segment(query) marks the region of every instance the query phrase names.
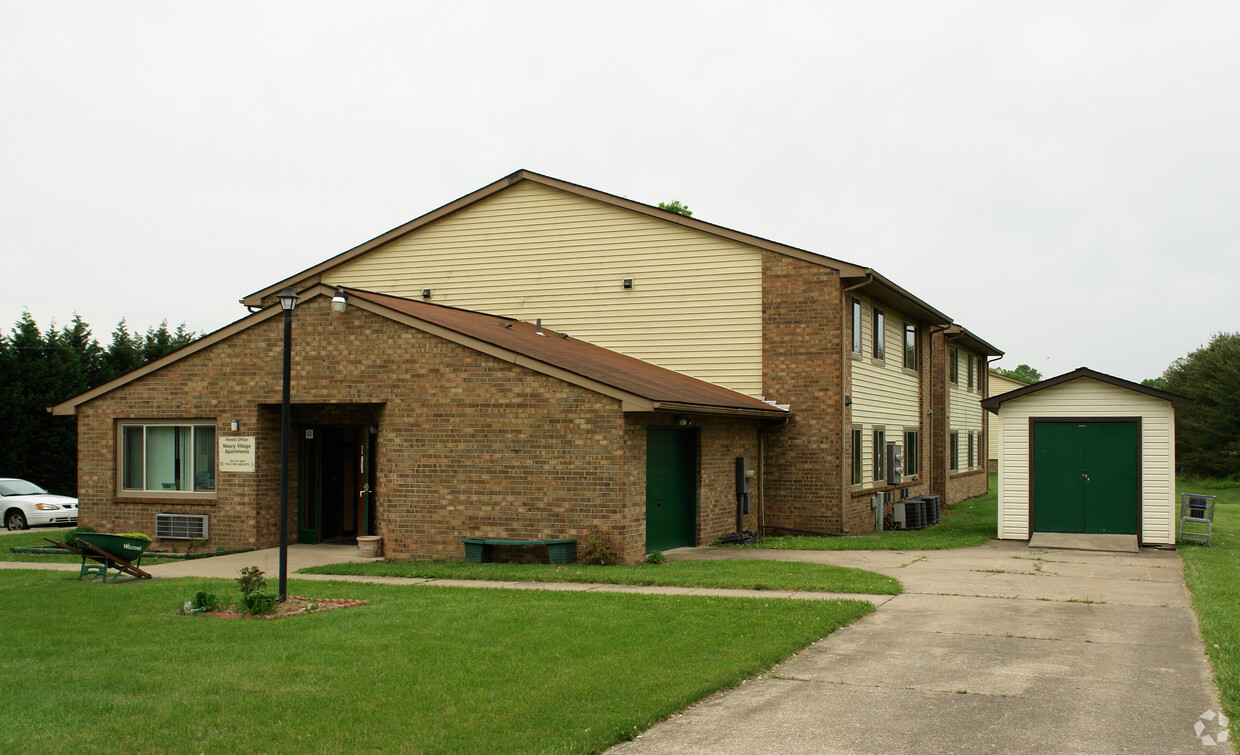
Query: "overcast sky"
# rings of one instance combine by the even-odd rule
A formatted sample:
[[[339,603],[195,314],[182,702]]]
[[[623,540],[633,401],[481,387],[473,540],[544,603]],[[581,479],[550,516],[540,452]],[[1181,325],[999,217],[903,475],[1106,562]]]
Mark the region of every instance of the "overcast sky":
[[[0,155],[0,326],[7,333],[25,309],[45,328],[80,313],[105,345],[121,317],[139,331],[164,321],[212,331],[246,314],[237,299],[523,167],[652,205],[675,197],[690,206],[696,218],[875,268],[1008,353],[998,366],[1029,363],[1049,377],[1083,366],[1135,380],[1151,377],[1219,332],[1240,330],[1240,2],[1215,2],[672,2],[128,2],[0,0]]]

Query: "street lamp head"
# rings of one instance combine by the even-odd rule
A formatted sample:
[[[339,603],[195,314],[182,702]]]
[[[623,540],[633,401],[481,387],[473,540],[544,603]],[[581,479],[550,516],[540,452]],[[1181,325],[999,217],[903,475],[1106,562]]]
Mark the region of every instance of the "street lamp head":
[[[290,287],[286,287],[276,296],[279,300],[281,308],[286,311],[290,311],[294,310],[299,298],[298,294]]]
[[[342,288],[338,288],[331,302],[331,307],[332,311],[337,313],[344,312],[347,306],[347,296]]]

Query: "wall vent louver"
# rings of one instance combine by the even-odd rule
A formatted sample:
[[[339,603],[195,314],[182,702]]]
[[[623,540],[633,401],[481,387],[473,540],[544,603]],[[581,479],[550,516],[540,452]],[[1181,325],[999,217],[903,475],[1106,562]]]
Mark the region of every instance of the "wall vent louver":
[[[207,539],[209,535],[209,515],[194,515],[157,513],[156,518],[156,537],[162,539]]]

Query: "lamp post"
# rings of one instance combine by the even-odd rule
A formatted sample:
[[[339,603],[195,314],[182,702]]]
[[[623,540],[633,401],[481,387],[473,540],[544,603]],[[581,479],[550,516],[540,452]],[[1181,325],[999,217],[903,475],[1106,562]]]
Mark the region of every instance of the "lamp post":
[[[283,312],[283,351],[281,441],[280,494],[280,540],[279,563],[279,602],[285,602],[287,595],[288,506],[288,483],[290,420],[291,416],[290,397],[292,314],[299,298],[296,292],[290,287],[286,287],[277,295]]]

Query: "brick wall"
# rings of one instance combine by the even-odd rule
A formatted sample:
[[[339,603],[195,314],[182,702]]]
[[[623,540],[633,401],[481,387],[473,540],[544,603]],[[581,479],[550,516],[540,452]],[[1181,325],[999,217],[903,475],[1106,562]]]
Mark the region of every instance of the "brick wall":
[[[344,422],[376,425],[376,530],[385,536],[386,554],[399,558],[462,558],[461,536],[472,535],[531,538],[580,536],[597,527],[620,533],[619,549],[634,555],[644,544],[633,544],[634,521],[644,517],[644,502],[628,482],[624,418],[617,401],[442,340],[355,308],[333,316],[324,297],[300,305],[294,314],[292,390],[295,423]],[[210,513],[212,547],[271,547],[278,542],[281,317],[277,316],[79,407],[79,435],[81,523],[102,529],[153,532],[156,512]],[[234,434],[256,436],[257,473],[219,473],[214,499],[190,501],[154,494],[132,497],[117,496],[117,419],[213,419],[218,436],[230,435],[229,422],[237,418],[242,429]],[[297,501],[295,465],[290,500]]]
[[[385,555],[392,558],[463,559],[463,536],[541,539],[582,536],[595,529],[609,533],[622,561],[638,562],[645,554],[645,425],[673,422],[667,415],[623,415],[618,401],[443,340],[356,308],[333,316],[325,296],[302,303],[293,314],[292,425],[290,480],[290,541],[297,542],[300,427],[340,425],[374,427],[375,532],[384,536]],[[141,531],[153,534],[156,512],[210,514],[209,547],[271,547],[278,544],[282,317],[278,315],[78,407],[81,523],[107,531]],[[173,418],[213,421],[218,436],[236,435],[256,437],[256,473],[218,473],[214,497],[190,500],[161,494],[117,495],[117,421]],[[735,528],[733,458],[742,454],[757,458],[757,421],[693,416],[700,437],[698,542],[709,542]],[[158,545],[184,547],[183,540]]]
[[[766,526],[823,532],[862,527],[865,514],[845,493],[847,438],[843,414],[844,306],[838,271],[771,252],[763,251],[763,383],[767,399],[791,404],[792,417],[786,426],[766,433],[765,520]]]

